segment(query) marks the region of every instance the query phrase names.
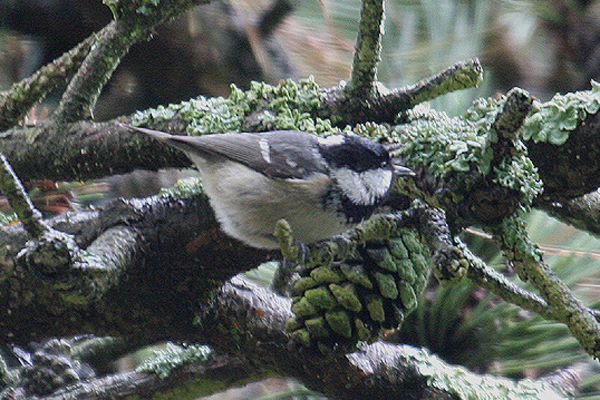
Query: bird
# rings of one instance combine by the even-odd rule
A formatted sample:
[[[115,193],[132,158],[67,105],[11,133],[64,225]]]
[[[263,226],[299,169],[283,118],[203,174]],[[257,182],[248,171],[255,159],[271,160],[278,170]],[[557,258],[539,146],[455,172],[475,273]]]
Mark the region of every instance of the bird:
[[[368,218],[378,210],[388,195],[395,176],[414,175],[413,171],[404,166],[394,163],[389,153],[381,143],[353,134],[320,137],[306,132],[287,130],[253,133],[224,133],[195,136],[172,135],[161,131],[134,126],[129,128],[182,151],[188,156],[200,172],[203,188],[222,230],[228,235],[252,247],[262,249],[279,249],[279,244],[273,233],[277,223],[282,218],[289,223],[294,239],[307,244],[318,242],[340,234]]]

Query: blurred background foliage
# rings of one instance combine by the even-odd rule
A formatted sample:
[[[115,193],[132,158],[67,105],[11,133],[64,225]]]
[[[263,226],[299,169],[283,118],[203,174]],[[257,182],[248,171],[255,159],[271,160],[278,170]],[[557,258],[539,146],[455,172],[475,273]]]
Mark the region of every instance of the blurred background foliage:
[[[227,95],[231,81],[243,89],[252,80],[265,80],[272,83],[287,77],[297,78],[313,75],[322,86],[332,86],[349,76],[361,0],[217,0],[194,10],[157,31],[152,40],[131,51],[106,88],[94,116],[99,119],[107,119],[141,109],[193,97]],[[387,14],[379,79],[389,88],[411,84],[466,58],[479,57],[485,66],[485,81],[476,89],[447,95],[433,101],[431,106],[457,116],[476,98],[501,94],[516,85],[545,101],[555,93],[585,89],[600,75],[600,0],[388,0],[386,6]],[[465,282],[441,288],[432,282],[417,311],[410,316],[400,331],[388,333],[387,339],[426,347],[450,362],[462,364],[476,371],[521,378],[542,376],[558,369],[572,368],[582,375],[580,399],[600,399],[600,365],[585,354],[563,325],[539,318]],[[107,23],[110,16],[100,0],[0,0],[0,88],[6,89]],[[571,228],[537,211],[529,216],[531,237],[545,250],[545,259],[588,305],[599,303],[600,244],[596,238]],[[151,174],[142,171],[126,176],[112,177],[94,183],[28,182],[37,206],[49,215],[92,204],[100,204],[113,196],[142,196],[154,193],[158,187],[168,185],[178,174]],[[271,380],[215,396],[210,399],[315,399],[321,397],[290,381]],[[486,235],[473,229],[463,236],[474,251],[510,277],[513,273]],[[24,123],[34,124],[45,118],[57,100],[51,97],[32,111]],[[268,285],[275,266],[271,264],[252,272],[251,277]],[[7,211],[7,205],[0,200],[0,210]]]

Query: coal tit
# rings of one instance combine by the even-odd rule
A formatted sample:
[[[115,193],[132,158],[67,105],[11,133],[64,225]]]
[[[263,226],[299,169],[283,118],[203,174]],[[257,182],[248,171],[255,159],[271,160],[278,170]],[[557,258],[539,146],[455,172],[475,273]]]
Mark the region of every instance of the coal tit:
[[[323,138],[301,131],[276,131],[260,133],[232,133],[197,136],[178,136],[144,128],[130,127],[185,152],[201,173],[205,192],[224,232],[252,247],[270,249],[278,249],[278,243],[273,234],[277,221],[283,218],[290,224],[294,238],[306,243],[317,242],[341,233],[372,215],[388,194],[394,175],[409,175],[413,172],[405,167],[393,165],[390,155],[383,145],[357,135],[336,135]]]

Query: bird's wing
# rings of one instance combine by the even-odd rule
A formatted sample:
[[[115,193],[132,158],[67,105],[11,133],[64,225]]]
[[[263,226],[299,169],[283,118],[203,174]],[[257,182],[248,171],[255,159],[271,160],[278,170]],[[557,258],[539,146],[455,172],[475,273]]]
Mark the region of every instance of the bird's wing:
[[[192,152],[201,157],[209,154],[222,156],[231,160],[242,164],[256,171],[271,177],[286,179],[299,179],[304,178],[316,172],[327,173],[327,167],[318,153],[317,138],[310,134],[298,131],[278,131],[259,133],[232,133],[197,136],[180,136],[143,128],[131,127],[134,129],[166,143],[187,153]]]

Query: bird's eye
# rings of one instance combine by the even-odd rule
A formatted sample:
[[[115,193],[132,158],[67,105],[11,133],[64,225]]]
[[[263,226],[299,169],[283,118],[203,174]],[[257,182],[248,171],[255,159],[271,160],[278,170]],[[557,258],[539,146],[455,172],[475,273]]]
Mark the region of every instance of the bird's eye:
[[[381,168],[388,168],[389,166],[389,161],[387,160],[385,160],[381,162],[380,167]]]

